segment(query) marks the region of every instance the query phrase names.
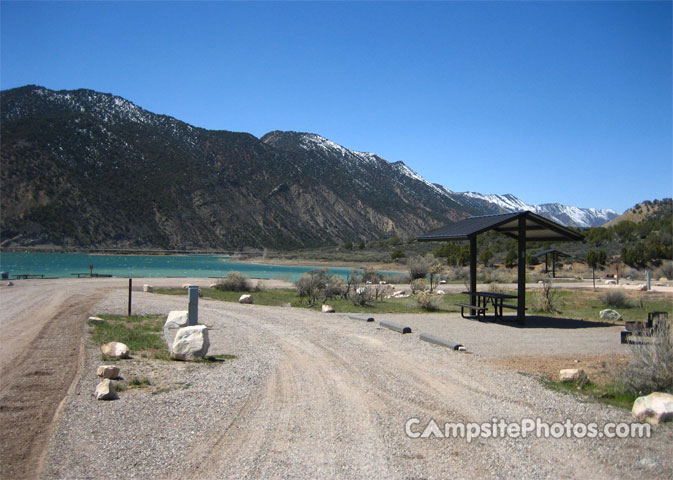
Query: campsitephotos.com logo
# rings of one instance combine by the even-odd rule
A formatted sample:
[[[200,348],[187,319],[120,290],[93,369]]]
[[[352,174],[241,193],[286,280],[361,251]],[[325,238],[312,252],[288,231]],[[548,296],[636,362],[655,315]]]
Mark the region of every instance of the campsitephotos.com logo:
[[[528,437],[549,438],[650,438],[652,426],[648,423],[607,423],[600,427],[597,423],[572,422],[569,418],[562,422],[547,423],[538,418],[533,419],[525,418],[518,422],[508,422],[504,419],[498,419],[494,417],[491,422],[475,423],[448,422],[441,425],[433,419],[423,422],[418,418],[409,418],[405,423],[405,434],[410,438],[418,439],[440,438],[449,439],[460,438],[469,443],[478,438],[524,438]]]

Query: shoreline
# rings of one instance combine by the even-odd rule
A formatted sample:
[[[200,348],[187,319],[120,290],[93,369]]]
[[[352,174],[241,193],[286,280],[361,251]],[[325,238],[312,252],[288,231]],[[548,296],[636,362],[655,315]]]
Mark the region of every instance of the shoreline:
[[[228,261],[264,265],[290,266],[305,267],[327,267],[342,268],[363,269],[371,267],[378,271],[382,271],[394,273],[406,273],[407,271],[403,265],[392,263],[357,261],[349,262],[345,261],[310,260],[275,258],[251,257],[238,258],[232,257]]]

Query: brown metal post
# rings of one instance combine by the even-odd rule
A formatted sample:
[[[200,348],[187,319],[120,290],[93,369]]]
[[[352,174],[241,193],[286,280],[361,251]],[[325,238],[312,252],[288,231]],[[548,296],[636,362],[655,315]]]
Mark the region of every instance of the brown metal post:
[[[526,267],[526,220],[524,215],[521,215],[518,220],[518,285],[517,322],[522,325],[525,324],[525,309]]]
[[[470,305],[476,305],[477,297],[476,299],[477,281],[477,239],[474,235],[469,238],[470,244]],[[475,315],[478,312],[472,311],[471,315]]]

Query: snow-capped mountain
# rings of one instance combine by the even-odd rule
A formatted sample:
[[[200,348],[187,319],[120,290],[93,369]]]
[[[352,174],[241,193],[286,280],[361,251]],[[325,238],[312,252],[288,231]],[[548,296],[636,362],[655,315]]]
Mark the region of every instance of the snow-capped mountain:
[[[538,205],[527,204],[512,194],[499,195],[495,194],[484,194],[473,192],[463,192],[458,195],[491,203],[499,208],[504,212],[511,212],[528,210],[567,226],[586,228],[600,226],[615,218],[619,215],[616,211],[609,209],[581,208],[580,207],[563,205],[558,203],[550,203]]]
[[[259,138],[247,133],[200,129],[168,116],[154,114],[120,97],[88,90],[54,91],[36,85],[3,91],[0,97],[0,184],[0,230],[1,246],[56,245],[82,247],[194,249],[223,249],[245,247],[297,248],[392,237],[410,238],[466,216],[531,210],[567,225],[596,226],[617,213],[557,205],[528,205],[511,195],[498,196],[455,192],[425,179],[403,162],[390,163],[376,154],[354,151],[314,133],[273,131]]]

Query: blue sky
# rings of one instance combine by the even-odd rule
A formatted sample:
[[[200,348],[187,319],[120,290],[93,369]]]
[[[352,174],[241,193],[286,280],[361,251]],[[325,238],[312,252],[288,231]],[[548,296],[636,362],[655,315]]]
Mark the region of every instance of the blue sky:
[[[453,190],[514,194],[530,204],[555,202],[584,207],[611,208],[621,212],[640,201],[673,196],[672,121],[672,2],[319,2],[14,2],[1,0],[0,88],[6,89],[34,83],[53,89],[87,88],[119,95],[150,111],[166,114],[203,128],[251,132],[258,137],[271,130],[313,131],[350,149],[377,153],[390,162],[401,160],[425,178]]]

